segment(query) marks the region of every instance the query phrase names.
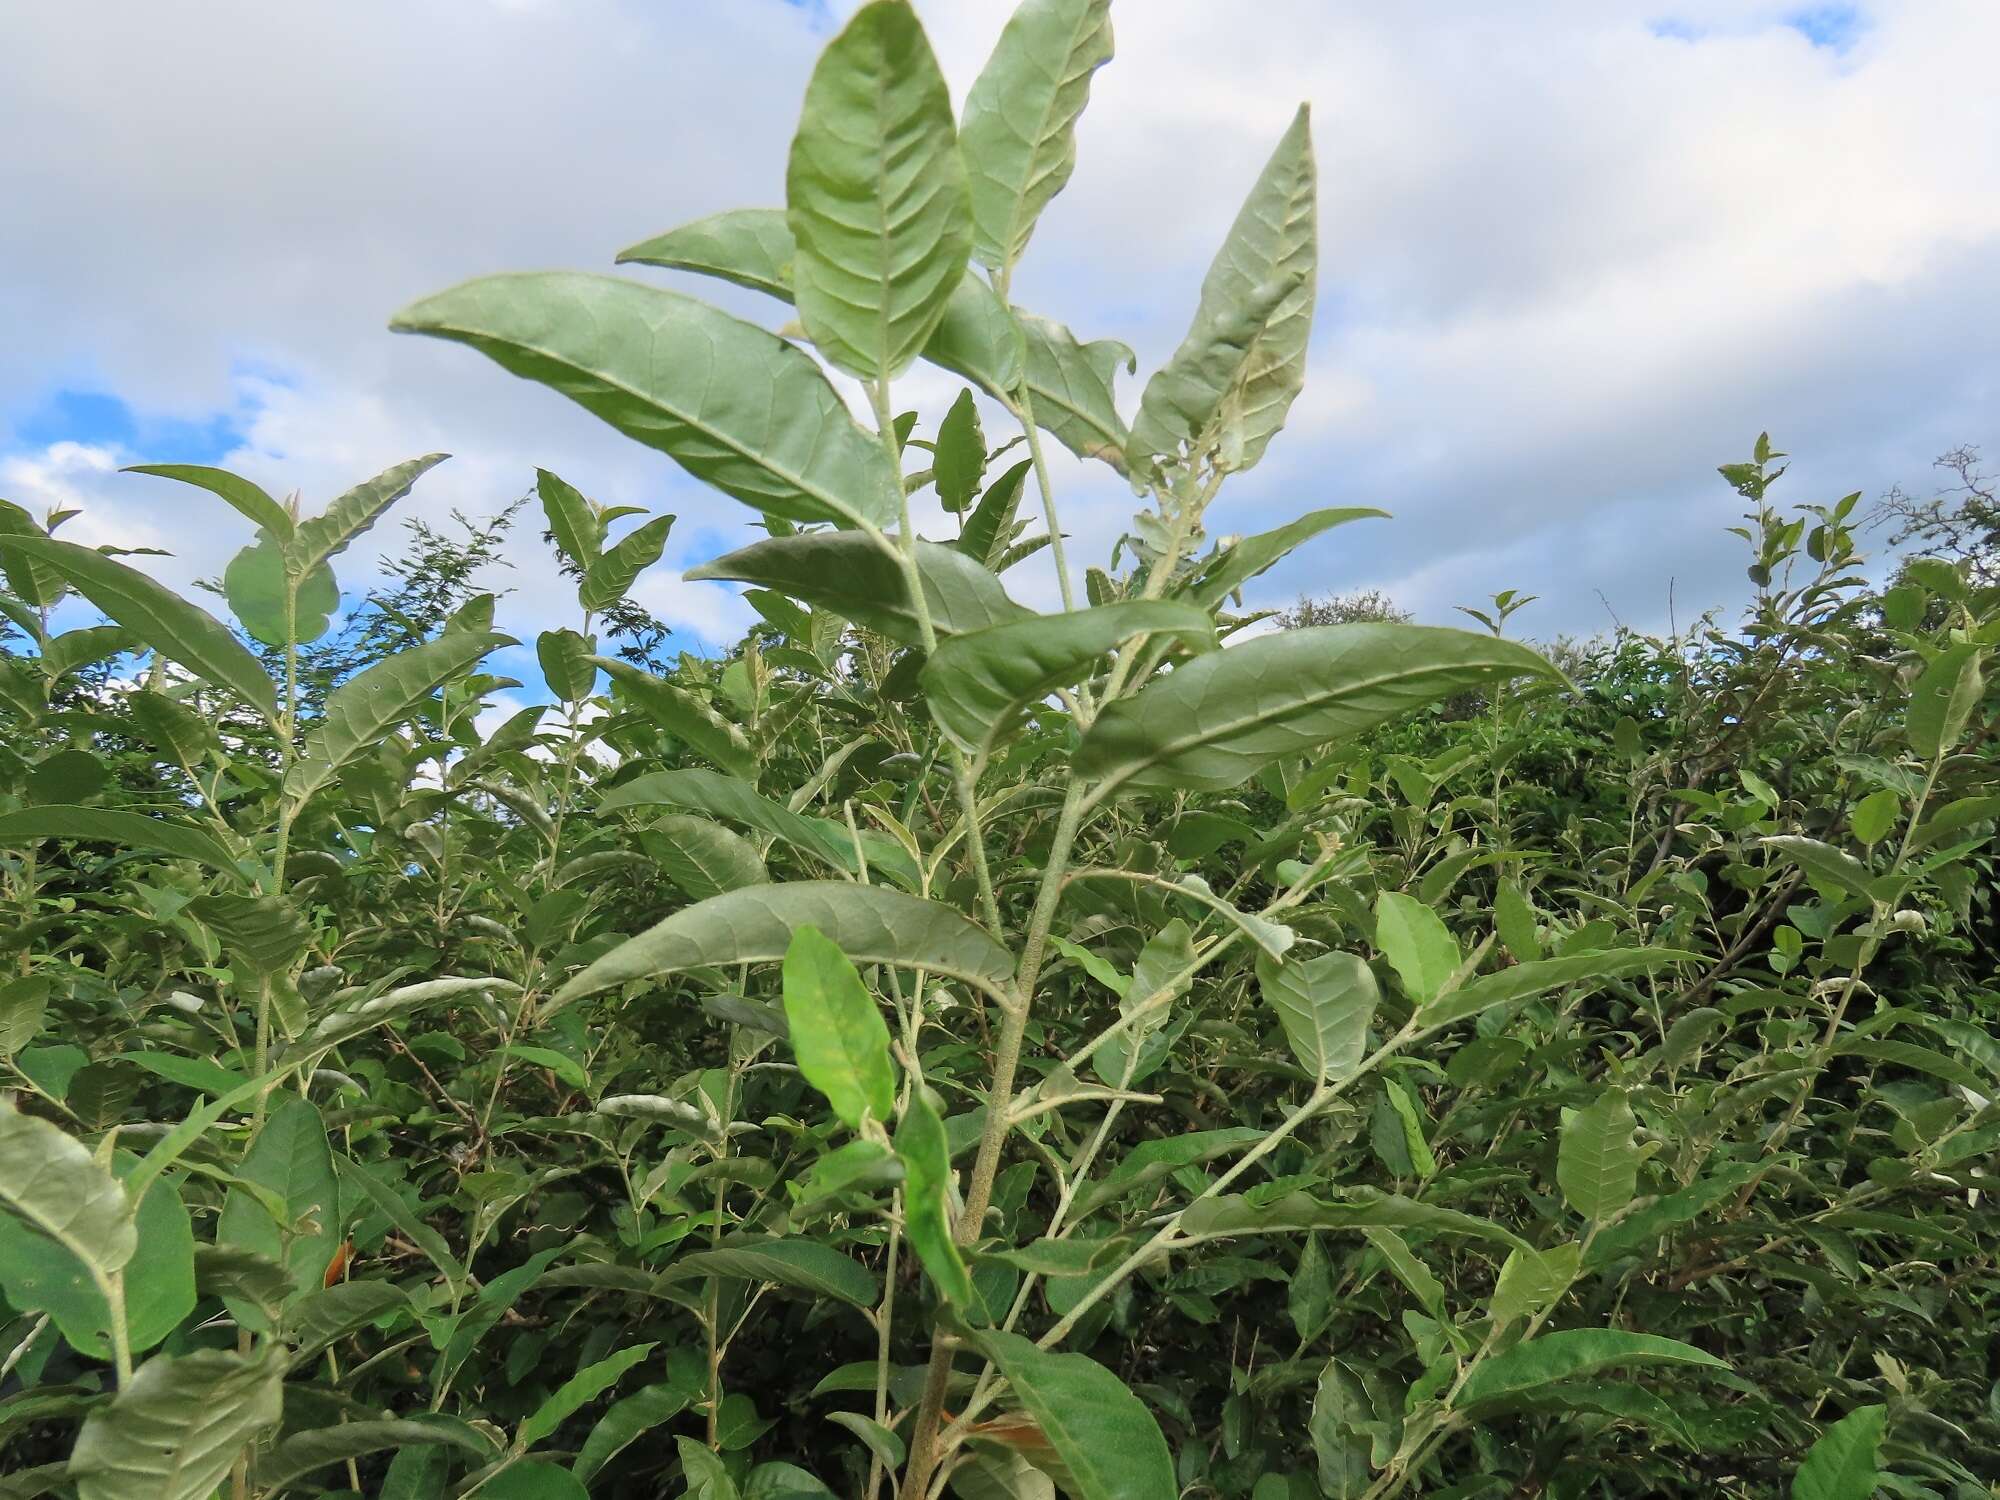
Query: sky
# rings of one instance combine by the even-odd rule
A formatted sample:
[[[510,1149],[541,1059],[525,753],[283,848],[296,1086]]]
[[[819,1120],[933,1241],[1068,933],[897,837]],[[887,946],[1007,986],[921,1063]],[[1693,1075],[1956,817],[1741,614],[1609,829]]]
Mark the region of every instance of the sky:
[[[1259,531],[1325,505],[1378,505],[1394,515],[1325,536],[1252,587],[1253,606],[1374,587],[1430,622],[1506,587],[1542,596],[1516,624],[1540,640],[1624,625],[1655,631],[1746,596],[1735,496],[1713,473],[1767,429],[1795,463],[1777,498],[1797,503],[1930,485],[1933,456],[1968,442],[2000,459],[2000,145],[1991,100],[2000,11],[1990,0],[1886,0],[1861,6],[1548,0],[1530,7],[1438,0],[1420,7],[1309,0],[1124,0],[1112,8],[1119,55],[1097,75],[1072,182],[1045,215],[1013,288],[1021,304],[1138,351],[1123,407],[1184,333],[1206,263],[1299,100],[1311,102],[1320,172],[1319,305],[1305,392],[1261,466],[1228,484],[1208,516],[1211,534]],[[678,515],[666,557],[634,591],[694,651],[718,649],[753,617],[728,585],[683,582],[680,572],[754,538],[750,513],[558,398],[461,347],[387,333],[395,309],[474,274],[551,266],[607,270],[621,246],[721,208],[781,204],[785,155],[812,60],[852,5],[728,0],[211,0],[199,6],[76,4],[14,7],[0,58],[0,495],[32,509],[80,506],[68,539],[167,550],[143,564],[176,586],[218,574],[251,527],[207,494],[116,470],[139,461],[220,463],[316,507],[388,464],[436,449],[453,453],[395,514],[490,513],[525,494],[544,465],[601,501]],[[1103,561],[1135,505],[1121,481],[1062,456],[1054,471],[1074,565]],[[525,639],[576,616],[531,523],[496,574],[502,625]],[[956,101],[964,98],[1006,16],[993,0],[919,0]],[[790,311],[745,291],[634,268],[777,328]],[[960,383],[921,365],[897,384],[897,404],[939,417]],[[340,569],[351,600],[397,532],[393,516]],[[1046,553],[1006,575],[1024,603],[1056,606]]]

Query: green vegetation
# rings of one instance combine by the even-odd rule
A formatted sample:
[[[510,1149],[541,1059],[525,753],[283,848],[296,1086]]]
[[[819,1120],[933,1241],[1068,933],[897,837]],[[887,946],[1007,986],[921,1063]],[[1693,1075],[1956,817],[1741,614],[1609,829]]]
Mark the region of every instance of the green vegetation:
[[[1567,647],[1561,671],[1510,636],[1511,592],[1456,631],[1410,624],[1381,598],[1339,601],[1257,634],[1240,592],[1285,556],[1374,511],[1320,509],[1265,535],[1228,537],[1223,481],[1257,463],[1302,384],[1315,284],[1315,169],[1304,111],[1277,144],[1213,264],[1184,344],[1123,408],[1112,385],[1129,352],[1010,305],[1012,271],[1073,161],[1073,126],[1111,43],[1106,0],[1026,0],[956,118],[913,11],[878,0],[832,41],[809,85],[780,209],[730,212],[643,242],[620,258],[725,277],[794,304],[794,342],[675,291],[588,274],[491,276],[412,304],[395,326],[458,341],[583,406],[761,516],[769,536],[698,571],[746,583],[760,622],[724,660],[669,659],[630,590],[660,558],[672,518],[605,509],[545,471],[538,506],[578,595],[575,621],[533,642],[550,704],[493,723],[493,601],[467,582],[505,521],[416,537],[417,561],[335,635],[342,554],[440,459],[403,463],[309,515],[222,471],[165,466],[259,528],[219,584],[238,629],[14,506],[0,506],[9,651],[0,661],[0,1496],[132,1500],[324,1494],[510,1500],[657,1492],[729,1500],[1591,1497],[1983,1497],[2000,1477],[2000,1236],[1991,838],[2000,813],[1987,668],[2000,610],[1979,566],[1930,557],[1871,590],[1854,546],[1858,500],[1781,510],[1770,443],[1722,473],[1744,499],[1757,600],[1738,628]],[[1043,450],[1049,439],[1130,479],[1145,504],[1108,566],[1072,569]],[[976,388],[926,435],[897,412],[892,382],[921,357]],[[1026,558],[1061,577],[1065,611],[1034,614],[1002,582]],[[859,424],[803,343],[866,386],[875,422]],[[957,534],[920,540],[908,497],[933,487]],[[109,622],[50,633],[71,593]]]

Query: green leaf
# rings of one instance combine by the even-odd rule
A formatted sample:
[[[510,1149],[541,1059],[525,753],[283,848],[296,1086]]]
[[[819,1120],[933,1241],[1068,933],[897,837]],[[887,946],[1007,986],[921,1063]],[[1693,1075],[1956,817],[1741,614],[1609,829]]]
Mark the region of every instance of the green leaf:
[[[0,552],[53,566],[93,605],[155,650],[215,686],[233,692],[273,722],[277,716],[276,687],[253,655],[215,618],[141,572],[91,549],[46,537],[0,536]]]
[[[0,844],[14,845],[45,838],[103,842],[193,861],[234,876],[238,864],[229,849],[204,830],[160,817],[124,810],[43,804],[0,815]]]
[[[1249,1127],[1230,1127],[1201,1131],[1194,1131],[1143,1141],[1126,1154],[1106,1176],[1081,1188],[1075,1199],[1074,1217],[1080,1219],[1099,1207],[1115,1201],[1183,1169],[1247,1147],[1262,1139],[1264,1131]]]
[[[0,1094],[0,1207],[74,1257],[102,1285],[129,1263],[138,1245],[138,1228],[125,1190],[80,1142],[47,1121],[18,1112],[9,1095]]]
[[[271,1493],[293,1484],[320,1469],[386,1449],[405,1450],[427,1446],[456,1447],[484,1457],[490,1451],[485,1444],[465,1431],[440,1423],[390,1419],[348,1421],[339,1425],[292,1433],[257,1462],[252,1475],[254,1483]]]
[[[374,751],[393,728],[413,715],[441,686],[463,675],[492,651],[515,643],[512,637],[487,631],[447,630],[434,639],[387,656],[334,690],[308,740],[307,753],[286,778],[286,790],[301,803],[349,763]]]
[[[587,1483],[604,1465],[644,1433],[680,1414],[699,1393],[668,1382],[646,1386],[613,1404],[588,1435],[570,1471],[579,1480]]]
[[[1367,1430],[1376,1420],[1375,1411],[1360,1380],[1343,1361],[1329,1358],[1317,1378],[1308,1427],[1317,1467],[1319,1490],[1329,1500],[1358,1500],[1371,1485],[1371,1444]]]
[[[592,656],[589,663],[606,673],[631,702],[662,728],[730,775],[753,781],[759,773],[759,760],[739,727],[724,718],[699,697],[620,658]]]
[[[1330,529],[1362,518],[1386,518],[1389,513],[1370,507],[1347,507],[1315,510],[1280,528],[1240,539],[1216,552],[1180,589],[1180,593],[1205,610],[1213,610],[1248,581],[1262,574],[1305,542]]]
[[[858,1132],[868,1116],[885,1125],[893,1115],[896,1073],[890,1054],[890,1035],[876,1001],[841,948],[808,923],[795,929],[782,963],[783,1003],[789,1033],[801,1074],[827,1098],[841,1122]]]
[[[996,272],[1011,269],[1025,248],[1041,213],[1067,183],[1075,165],[1075,125],[1087,102],[1093,72],[1113,56],[1109,0],[1025,0],[1010,17],[990,58],[966,97],[959,140],[969,177],[976,257]]]
[[[318,1288],[341,1239],[338,1190],[324,1123],[316,1107],[306,1098],[291,1096],[275,1106],[237,1169],[237,1175],[271,1192],[284,1204],[287,1222],[280,1225],[257,1199],[235,1187],[226,1195],[217,1228],[217,1243],[237,1246],[280,1261],[301,1287]]]
[[[195,464],[130,465],[121,471],[167,478],[207,490],[221,498],[260,529],[282,540],[292,536],[294,521],[288,510],[254,482],[223,469]]]
[[[1147,383],[1126,453],[1133,469],[1143,477],[1158,457],[1178,455],[1184,445],[1217,444],[1217,464],[1223,471],[1248,469],[1258,461],[1302,387],[1313,312],[1316,263],[1316,178],[1308,110],[1302,105],[1259,177],[1205,278],[1194,320],[1179,349]]]
[[[235,965],[252,974],[283,975],[308,948],[313,935],[311,926],[293,904],[282,897],[223,893],[197,897],[184,909],[219,939]]]
[[[648,521],[620,539],[589,565],[579,589],[579,602],[586,611],[602,611],[622,600],[644,569],[659,561],[675,519],[674,515],[664,515]]]
[[[791,520],[886,528],[899,516],[899,480],[877,440],[858,426],[811,356],[774,335],[686,296],[607,277],[553,271],[485,277],[416,303],[396,316],[393,328],[467,342],[513,373],[545,383],[636,440],[665,452],[695,475],[750,506]]]
[[[0,984],[0,1059],[11,1059],[40,1033],[45,1019],[50,985],[44,975],[30,974],[20,976]]]
[[[666,815],[652,822],[648,831],[658,841],[653,854],[662,871],[690,900],[700,901],[738,888],[769,883],[769,874],[754,845],[727,828],[703,818],[686,815]]]
[[[1518,963],[1529,963],[1540,959],[1543,951],[1538,936],[1534,910],[1517,884],[1509,879],[1498,882],[1495,899],[1494,920],[1497,934]]]
[[[1983,647],[1972,642],[1949,647],[1930,663],[1912,688],[1906,715],[1906,733],[1915,752],[1926,760],[1940,756],[1957,745],[1971,716],[1984,694]]]
[[[626,1372],[644,1360],[656,1346],[649,1342],[628,1347],[581,1369],[541,1403],[520,1426],[515,1442],[516,1449],[528,1449],[554,1433],[569,1416],[617,1384]]]
[[[966,518],[957,545],[958,550],[989,569],[993,568],[1004,551],[1006,542],[1013,535],[1026,478],[1033,466],[1032,459],[1023,459],[1005,471],[986,488],[972,514]]]
[[[1888,1411],[1884,1405],[1858,1407],[1822,1431],[1795,1474],[1790,1492],[1792,1500],[1868,1500],[1876,1494],[1881,1478],[1878,1468],[1878,1450]]]
[[[809,81],[787,168],[787,222],[796,242],[792,270],[794,298],[808,336],[832,364],[865,379],[888,379],[901,372],[928,342],[964,274],[972,240],[972,219],[949,93],[916,13],[904,0],[878,0],[861,8],[825,50]]]
[[[81,1500],[208,1500],[246,1446],[281,1420],[284,1364],[269,1350],[249,1357],[209,1348],[177,1357],[158,1356],[144,1364],[111,1403],[93,1410],[79,1431],[69,1464]]]
[[[1873,876],[1866,865],[1852,856],[1821,841],[1801,836],[1788,835],[1762,838],[1759,842],[1783,859],[1801,869],[1818,885],[1867,899]]]
[[[926,970],[995,991],[1012,977],[1013,959],[1007,949],[952,908],[885,888],[840,881],[803,881],[739,889],[685,908],[604,955],[562,987],[552,1002],[557,1007],[612,986],[702,967],[782,960],[797,927],[811,924],[827,935],[857,964],[882,963]]]
[[[1226,1195],[1194,1202],[1181,1217],[1181,1231],[1187,1237],[1214,1238],[1320,1229],[1365,1232],[1374,1228],[1453,1233],[1513,1247],[1526,1243],[1507,1228],[1478,1217],[1391,1194],[1365,1190],[1352,1193],[1347,1201],[1323,1202],[1296,1190],[1273,1200],[1252,1199],[1247,1195]]]
[[[945,1301],[962,1309],[974,1301],[973,1286],[953,1234],[952,1216],[949,1211],[950,1151],[944,1125],[923,1085],[913,1087],[893,1142],[906,1174],[903,1189],[905,1229],[911,1245]]]
[[[341,494],[321,514],[299,523],[287,547],[295,573],[307,577],[370,529],[387,509],[408,494],[418,479],[450,456],[443,453],[434,453],[397,464]]]
[[[976,1348],[1000,1368],[1017,1400],[1033,1418],[1069,1473],[1069,1491],[1080,1500],[1158,1500],[1179,1492],[1171,1456],[1155,1418],[1114,1373],[1084,1355],[1045,1352],[1023,1336],[989,1330],[973,1330],[968,1336]]]
[[[1591,1105],[1570,1115],[1561,1129],[1556,1176],[1567,1204],[1583,1217],[1600,1223],[1610,1219],[1630,1205],[1635,1193],[1641,1155],[1634,1141],[1635,1119],[1622,1089],[1606,1088]]]
[[[1239,785],[1274,760],[1354,735],[1444,696],[1525,675],[1554,676],[1553,670],[1538,654],[1508,641],[1446,628],[1366,622],[1301,629],[1269,635],[1197,658],[1101,712],[1073,757],[1077,771],[1100,782],[1097,798],[1118,790],[1218,790]]]
[[[537,660],[549,689],[558,701],[571,704],[579,703],[590,695],[596,680],[595,642],[576,631],[565,628],[540,633],[536,641]]]
[[[1520,1343],[1477,1366],[1465,1381],[1456,1403],[1460,1408],[1534,1389],[1553,1381],[1590,1376],[1607,1369],[1639,1365],[1674,1364],[1727,1370],[1729,1364],[1692,1346],[1667,1338],[1608,1329],[1577,1329],[1544,1334]]]
[[[1368,1027],[1379,998],[1375,975],[1359,957],[1335,951],[1315,958],[1278,963],[1266,955],[1258,957],[1257,973],[1263,998],[1277,1013],[1293,1055],[1316,1082],[1334,1082],[1351,1074],[1365,1055]]]
[[[1436,912],[1419,900],[1398,892],[1384,891],[1377,897],[1375,944],[1395,969],[1411,999],[1421,1006],[1435,998],[1464,960],[1457,943]]]
[[[917,645],[922,635],[900,559],[865,537],[851,533],[815,532],[766,539],[685,573],[689,580],[730,580],[776,590],[805,603],[830,610],[907,645]],[[998,579],[982,565],[955,548],[922,541],[917,542],[917,572],[935,632],[942,638],[1022,618],[1030,613],[1007,596]]]
[[[423,1220],[393,1188],[377,1179],[368,1168],[343,1157],[338,1174],[347,1186],[359,1189],[372,1205],[392,1223],[403,1236],[425,1253],[454,1289],[463,1287],[467,1280],[466,1273],[439,1232]]]
[[[537,490],[550,531],[564,557],[580,571],[586,573],[601,555],[603,525],[590,501],[561,477],[545,469],[537,468]]]
[[[224,591],[232,611],[248,633],[266,645],[283,646],[289,637],[304,645],[323,636],[339,603],[339,588],[331,570],[323,565],[302,579],[288,615],[288,562],[281,542],[268,533],[237,553],[224,572]]]
[[[1498,1274],[1488,1313],[1497,1324],[1508,1324],[1551,1307],[1565,1294],[1577,1273],[1581,1245],[1573,1241],[1544,1249],[1518,1247],[1509,1253]]]
[[[1025,349],[1024,384],[1032,404],[1036,424],[1052,434],[1077,457],[1101,459],[1123,474],[1128,431],[1116,407],[1115,372],[1137,368],[1133,350],[1117,340],[1107,339],[1082,343],[1062,324],[1015,309]]]
[[[1415,1020],[1429,1031],[1474,1016],[1494,1005],[1530,998],[1570,983],[1608,980],[1642,974],[1673,964],[1701,962],[1700,955],[1683,950],[1656,948],[1637,948],[1590,952],[1519,964],[1475,979],[1443,995],[1420,1011]]]
[[[718,1247],[679,1255],[660,1276],[667,1283],[718,1276],[770,1283],[836,1299],[858,1307],[871,1308],[879,1301],[880,1288],[872,1272],[831,1246],[808,1238],[753,1235],[738,1235],[724,1240]]]
[[[1880,788],[1857,803],[1850,814],[1850,823],[1856,838],[1866,847],[1871,847],[1888,833],[1902,816],[1902,799],[1896,791],[1888,788]]]
[[[920,678],[937,721],[951,739],[970,754],[984,755],[1022,709],[1081,679],[1103,655],[1135,636],[1152,633],[1174,635],[1197,644],[1212,640],[1213,623],[1204,611],[1187,604],[1157,601],[1133,601],[1056,615],[1035,616],[957,635],[942,642],[923,669]]]
[[[588,1500],[588,1493],[583,1484],[569,1472],[546,1462],[532,1460],[513,1464],[501,1470],[481,1485],[477,1492],[479,1500]]]
[[[975,494],[983,477],[987,456],[986,446],[972,392],[962,389],[939,426],[933,458],[934,482],[941,502],[946,510],[955,513],[962,512]]]

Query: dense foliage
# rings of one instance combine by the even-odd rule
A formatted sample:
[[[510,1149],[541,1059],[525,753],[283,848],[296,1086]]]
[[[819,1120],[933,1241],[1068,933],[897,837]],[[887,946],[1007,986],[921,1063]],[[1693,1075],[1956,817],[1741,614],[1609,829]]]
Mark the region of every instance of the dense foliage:
[[[1722,472],[1744,499],[1757,602],[1741,625],[1665,642],[1624,634],[1547,659],[1510,638],[1521,597],[1500,594],[1462,631],[1410,625],[1379,599],[1263,622],[1239,612],[1246,583],[1363,510],[1320,510],[1264,535],[1229,537],[1221,481],[1258,461],[1301,386],[1315,289],[1315,169],[1303,110],[1263,170],[1208,275],[1188,337],[1125,416],[1113,393],[1129,351],[1011,307],[1008,284],[1037,217],[1070,175],[1075,120],[1112,44],[1105,0],[1026,0],[956,116],[911,8],[876,0],[829,45],[808,89],[781,209],[732,211],[636,245],[620,259],[729,278],[796,307],[783,339],[674,290],[577,273],[491,276],[412,305],[396,326],[460,341],[581,404],[760,515],[767,537],[698,571],[747,584],[760,622],[725,659],[669,658],[630,593],[673,521],[601,507],[545,471],[536,498],[578,597],[575,621],[533,643],[548,705],[495,716],[493,603],[466,586],[497,532],[419,533],[420,563],[335,634],[338,557],[439,459],[403,463],[309,514],[220,469],[152,466],[233,506],[259,529],[220,581],[236,630],[44,519],[0,505],[9,651],[0,661],[0,1473],[0,1495],[152,1500],[341,1493],[419,1500],[681,1493],[717,1500],[1431,1496],[1978,1497],[2000,1480],[2000,1236],[1991,838],[2000,809],[1985,668],[2000,618],[1980,570],[1928,558],[1874,591],[1854,547],[1858,498],[1784,511],[1770,444]],[[1045,439],[1127,476],[1145,504],[1108,566],[1071,577]],[[972,383],[934,432],[897,415],[890,382],[920,356]],[[1064,612],[1029,612],[1001,580],[1028,559],[1061,578]],[[866,389],[874,428],[859,424],[806,346]],[[930,489],[956,524],[920,540],[908,497]],[[71,594],[107,622],[51,631]]]

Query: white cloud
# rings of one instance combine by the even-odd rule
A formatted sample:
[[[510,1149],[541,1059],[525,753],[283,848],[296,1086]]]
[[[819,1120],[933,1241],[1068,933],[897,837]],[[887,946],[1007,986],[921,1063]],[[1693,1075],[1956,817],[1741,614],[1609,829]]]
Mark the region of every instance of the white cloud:
[[[1398,519],[1340,531],[1268,578],[1261,601],[1382,582],[1427,617],[1510,584],[1546,597],[1522,622],[1539,633],[1601,625],[1600,589],[1632,623],[1659,623],[1673,579],[1683,612],[1741,595],[1741,568],[1723,526],[1737,505],[1710,473],[1766,427],[1801,456],[1789,492],[1814,500],[1923,478],[1931,454],[1955,443],[1991,441],[2000,328],[1974,311],[2000,304],[2000,133],[1991,129],[1990,59],[2000,47],[2000,12],[1982,0],[1892,0],[1868,6],[1848,46],[1815,46],[1774,6],[1705,0],[1665,8],[1619,0],[1556,0],[1527,10],[1451,0],[1420,8],[1151,0],[1116,10],[1120,55],[1098,78],[1071,189],[1052,207],[1015,287],[1021,300],[1159,360],[1181,335],[1204,264],[1296,100],[1311,99],[1323,181],[1321,311],[1308,392],[1264,466],[1224,494],[1212,529],[1247,532],[1320,504],[1381,503]],[[749,539],[743,511],[546,392],[510,379],[469,351],[385,335],[386,316],[409,299],[488,269],[599,266],[640,235],[724,206],[777,202],[800,89],[830,18],[777,0],[498,2],[482,10],[385,0],[228,1],[201,7],[23,8],[0,55],[0,135],[33,145],[0,158],[0,196],[30,232],[0,240],[0,427],[61,386],[113,390],[144,411],[190,418],[247,411],[244,448],[225,460],[314,504],[388,463],[437,447],[454,453],[409,503],[426,515],[506,504],[547,464],[602,499],[680,513],[667,563],[681,567]],[[6,461],[12,496],[75,494],[105,535],[175,547],[164,576],[215,572],[248,528],[201,496],[85,465],[44,445]],[[1133,507],[1119,482],[1062,458],[1055,464],[1076,563],[1100,560]],[[1005,7],[966,0],[921,4],[959,98],[1003,23]],[[570,598],[524,527],[506,617],[517,633],[567,620]],[[722,592],[654,571],[641,597],[690,631],[728,633],[746,617]],[[1008,578],[1024,600],[1054,603],[1045,555]],[[955,384],[928,372],[898,395],[936,415]],[[720,288],[731,308],[777,322],[771,303]]]

